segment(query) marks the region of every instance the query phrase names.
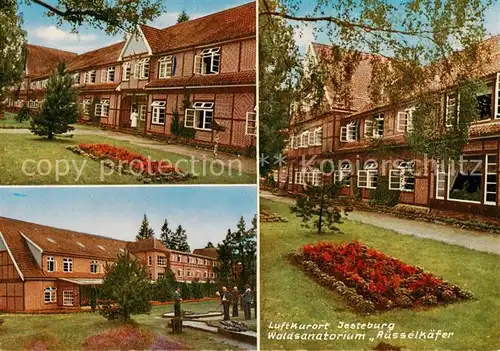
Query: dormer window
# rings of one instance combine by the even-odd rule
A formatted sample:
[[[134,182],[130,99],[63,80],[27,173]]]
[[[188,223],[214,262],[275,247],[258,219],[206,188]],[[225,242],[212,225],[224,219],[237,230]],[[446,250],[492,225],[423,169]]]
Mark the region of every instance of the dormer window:
[[[104,251],[106,251],[106,250],[103,246],[99,245],[97,245],[98,248]]]
[[[149,78],[149,76],[150,58],[144,58],[137,62],[135,68],[135,76],[137,79],[144,80]]]
[[[207,75],[208,74],[218,74],[220,67],[220,47],[216,48],[204,49],[200,54],[195,56],[195,62],[194,73],[197,74]]]
[[[50,256],[48,257],[47,258],[47,272],[55,272],[55,261],[54,257]]]
[[[96,71],[94,70],[90,70],[92,71],[87,71],[84,76],[84,83],[87,84],[92,84],[96,82]]]
[[[212,130],[213,110],[214,103],[210,102],[194,102],[191,108],[185,110],[185,127],[203,130]]]
[[[99,273],[98,272],[98,261],[91,261],[90,264],[90,273],[95,274]]]
[[[159,78],[161,79],[168,78],[172,76],[172,71],[173,67],[172,62],[173,61],[172,56],[165,56],[159,59]]]
[[[122,66],[122,80],[124,81],[128,81],[130,80],[131,70],[131,63],[129,62],[124,62]]]

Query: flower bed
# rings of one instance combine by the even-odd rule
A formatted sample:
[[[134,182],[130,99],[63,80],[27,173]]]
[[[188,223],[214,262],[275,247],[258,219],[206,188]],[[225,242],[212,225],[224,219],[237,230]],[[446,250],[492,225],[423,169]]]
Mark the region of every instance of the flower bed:
[[[420,267],[411,266],[397,259],[354,241],[343,245],[322,242],[315,245],[305,245],[300,252],[292,254],[293,262],[299,265],[309,274],[323,285],[340,293],[346,298],[349,305],[359,312],[368,313],[396,308],[407,308],[452,303],[473,298],[472,294],[435,276],[431,273],[423,271]]]
[[[288,222],[288,219],[276,213],[271,213],[265,210],[260,210],[260,221],[263,222],[280,222],[284,223]]]
[[[173,166],[168,161],[155,161],[138,153],[134,153],[126,149],[104,144],[91,144],[81,143],[77,146],[69,146],[68,149],[78,154],[86,156],[92,159],[102,161],[104,165],[117,170],[117,171],[131,174],[137,177],[146,183],[161,183],[181,181],[192,178],[191,174]]]

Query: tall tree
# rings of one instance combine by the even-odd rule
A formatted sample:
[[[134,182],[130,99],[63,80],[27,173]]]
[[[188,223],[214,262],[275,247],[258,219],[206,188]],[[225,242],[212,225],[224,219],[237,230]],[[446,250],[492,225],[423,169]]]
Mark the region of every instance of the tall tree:
[[[128,252],[118,256],[117,262],[113,265],[106,266],[105,271],[105,277],[102,286],[102,293],[113,302],[117,306],[106,306],[100,311],[107,319],[120,319],[124,321],[129,321],[131,315],[138,314],[149,313],[152,307],[149,301],[151,296],[151,286],[148,273],[145,266],[137,260],[132,258]]]
[[[31,131],[36,135],[45,136],[50,140],[56,136],[75,129],[70,124],[75,123],[78,117],[77,92],[72,88],[73,80],[71,76],[66,72],[65,66],[62,62],[58,68],[58,72],[49,78],[45,96],[45,100],[40,113],[34,115],[31,124]]]
[[[310,1],[298,0],[260,0],[261,22],[261,96],[270,97],[262,86],[266,76],[262,71],[262,65],[267,62],[265,47],[269,50],[275,49],[266,38],[265,23],[275,23],[284,20],[298,31],[305,29],[327,36],[333,46],[321,66],[312,67],[308,75],[313,76],[323,83],[315,86],[329,85],[334,88],[330,104],[349,107],[352,102],[351,92],[353,75],[360,63],[368,57],[360,52],[370,53],[369,62],[371,66],[370,97],[375,106],[405,102],[416,102],[416,116],[425,114],[430,118],[419,117],[420,122],[432,119],[433,123],[423,123],[427,129],[420,130],[416,128],[412,133],[418,134],[411,144],[416,151],[425,152],[436,158],[455,158],[467,141],[467,132],[469,125],[475,118],[476,92],[481,88],[468,81],[482,74],[482,70],[489,57],[490,46],[480,44],[485,38],[485,11],[493,2],[473,0],[425,0],[401,2],[396,5],[392,0],[354,1],[336,1],[314,0],[312,7]],[[435,100],[443,90],[453,89],[457,86],[466,86],[467,93],[460,100],[460,122],[452,128],[434,128],[439,112],[434,108],[429,108],[429,100]],[[266,111],[270,110],[264,104],[261,108],[261,120],[266,127]],[[261,128],[262,151],[266,149],[265,127]],[[298,99],[299,116],[305,115],[299,110],[304,104]],[[325,91],[321,89],[317,91],[319,98]],[[428,87],[440,87],[431,92]],[[282,118],[275,114],[271,119]]]
[[[205,247],[206,248],[215,248],[214,244],[210,241],[209,241]]]
[[[190,247],[187,241],[187,237],[186,230],[181,226],[183,225],[179,225],[176,230],[174,234],[175,239],[177,247],[176,250],[184,252],[191,252]]]
[[[190,18],[187,14],[185,10],[181,10],[183,11],[178,15],[177,19],[177,23],[180,23],[184,22],[189,21]]]
[[[168,248],[170,248],[172,235],[175,233],[169,228],[167,219],[165,219],[164,223],[161,229],[161,232],[160,239],[164,245]]]
[[[285,147],[286,135],[283,131],[289,126],[291,112],[290,108],[295,99],[296,86],[301,74],[299,51],[293,39],[293,28],[282,19],[264,13],[259,15],[259,86],[260,96],[266,97],[259,102],[259,138],[261,158],[260,165],[260,172],[264,177],[275,165],[276,158],[280,155]],[[276,8],[277,4],[272,0],[259,0],[259,8],[266,6]]]
[[[150,226],[149,221],[146,214],[145,213],[138,233],[136,237],[136,240],[154,238],[154,231]]]
[[[22,21],[17,14],[17,6],[15,1],[11,0],[5,0],[0,2],[0,118],[3,118],[4,106],[3,102],[6,87],[11,86],[20,82],[20,78],[24,68],[25,55],[23,50],[26,37],[26,33],[21,28]]]

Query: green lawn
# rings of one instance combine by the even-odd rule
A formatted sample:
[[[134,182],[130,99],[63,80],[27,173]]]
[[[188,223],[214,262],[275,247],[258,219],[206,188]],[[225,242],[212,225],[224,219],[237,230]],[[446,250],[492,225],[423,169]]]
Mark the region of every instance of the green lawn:
[[[36,315],[14,314],[0,315],[0,317],[5,319],[5,323],[0,326],[0,350],[17,350],[26,349],[27,346],[35,341],[40,340],[53,349],[62,350],[81,350],[83,343],[89,337],[110,329],[122,327],[123,323],[115,321],[108,321],[98,314],[88,313],[78,313],[74,314],[52,315]],[[166,306],[154,306],[151,314],[133,316],[133,322],[136,328],[147,330],[159,335],[184,343],[192,350],[231,350],[235,349],[234,345],[226,343],[224,339],[214,334],[194,330],[186,327],[182,335],[173,335],[167,327],[167,319],[161,317],[163,313],[173,311],[173,305]],[[204,312],[217,309],[218,301],[207,301],[203,302],[182,304],[184,309],[196,312]]]
[[[342,233],[318,235],[300,226],[300,221],[290,213],[288,205],[263,199],[260,207],[269,211],[278,213],[288,218],[289,223],[262,223],[260,228],[261,342],[262,349],[291,349],[370,350],[382,341],[393,345],[415,350],[433,349],[448,350],[495,350],[500,348],[500,320],[497,315],[500,310],[500,293],[498,281],[498,274],[500,267],[500,257],[493,254],[483,253],[426,239],[420,239],[352,221],[347,221],[339,226]],[[424,310],[395,310],[376,315],[363,317],[352,312],[338,295],[316,284],[299,269],[288,262],[284,256],[287,252],[298,249],[304,244],[324,241],[339,242],[357,240],[412,265],[416,265],[474,293],[477,299],[472,301]],[[284,341],[269,340],[270,323],[294,322],[301,323],[330,323],[329,333],[341,333],[347,331],[338,327],[339,321],[353,323],[395,323],[394,332],[403,332],[439,330],[455,333],[451,338],[434,341],[412,340],[408,339],[376,340],[377,330],[347,330],[352,333],[366,333],[366,340],[308,341],[304,340]]]
[[[17,122],[14,118],[15,118],[16,114],[9,112],[5,112],[4,119],[0,119],[0,128],[29,128],[30,124],[30,121],[28,120],[21,123]]]
[[[61,184],[67,185],[78,184],[142,184],[133,176],[128,174],[122,175],[115,171],[110,175],[111,169],[103,166],[104,172],[101,180],[100,163],[83,156],[77,155],[65,148],[70,145],[75,145],[81,142],[92,143],[104,143],[126,148],[150,157],[155,160],[167,160],[175,164],[179,159],[191,159],[182,155],[160,151],[134,145],[127,141],[121,141],[94,135],[76,135],[72,138],[61,138],[51,141],[28,134],[0,134],[0,169],[0,185],[28,185]],[[219,165],[215,164],[214,169],[214,175],[207,172],[199,177],[182,183],[187,184],[191,183],[202,184],[255,184],[256,176],[244,173],[240,175],[235,171],[224,170],[222,173]],[[194,168],[196,173],[203,174],[203,167],[210,170],[210,163],[196,162]],[[60,160],[59,167],[61,176],[56,176],[56,160]],[[179,166],[188,171],[192,168],[184,163]],[[26,160],[33,160],[26,163],[27,175],[23,170],[23,165]],[[84,165],[83,171],[79,177],[77,169],[81,169]],[[40,172],[36,170],[36,165],[40,165]],[[33,177],[29,173],[37,173]],[[66,164],[71,165],[67,169]]]

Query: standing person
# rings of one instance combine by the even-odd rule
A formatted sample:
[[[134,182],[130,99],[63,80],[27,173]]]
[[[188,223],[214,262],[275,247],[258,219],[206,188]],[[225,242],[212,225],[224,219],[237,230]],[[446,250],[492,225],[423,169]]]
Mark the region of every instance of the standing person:
[[[230,295],[225,286],[223,287],[222,288],[221,297],[221,301],[223,308],[223,313],[224,315],[223,320],[230,320],[229,311],[230,299]]]
[[[181,289],[178,287],[177,287],[174,293],[174,316],[177,317],[182,317],[181,306],[181,300],[182,302],[181,293]]]
[[[242,296],[242,298],[244,306],[244,312],[245,320],[250,320],[251,318],[251,311],[252,293],[250,287],[251,286],[247,284],[246,286],[245,284],[245,291]]]
[[[137,126],[138,114],[136,110],[134,109],[130,116],[131,126],[132,128],[136,128]]]
[[[237,287],[236,286],[233,288],[232,299],[233,309],[232,313],[232,317],[238,317],[238,307],[240,296],[239,292]]]

